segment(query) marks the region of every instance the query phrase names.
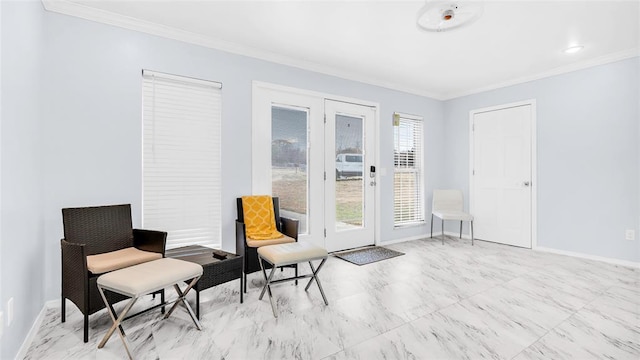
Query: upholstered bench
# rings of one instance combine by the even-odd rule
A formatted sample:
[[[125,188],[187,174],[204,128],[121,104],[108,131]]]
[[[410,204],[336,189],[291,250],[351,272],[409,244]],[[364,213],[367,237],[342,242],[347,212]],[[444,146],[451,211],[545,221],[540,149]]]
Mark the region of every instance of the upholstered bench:
[[[265,280],[265,284],[259,297],[260,301],[264,295],[265,291],[268,291],[271,305],[274,316],[277,317],[276,309],[271,290],[271,284],[305,278],[311,278],[305,288],[306,292],[309,288],[314,279],[326,305],[329,305],[317,275],[326,261],[328,256],[326,249],[304,242],[297,242],[276,245],[270,245],[259,247],[257,251],[260,264]],[[296,276],[288,278],[273,280],[273,277],[278,267],[302,263],[308,262],[312,272],[311,274]],[[264,260],[273,266],[268,277],[265,270]],[[316,269],[311,261],[322,260]]]
[[[97,347],[102,349],[115,330],[120,327],[119,334],[130,360],[132,357],[125,340],[124,331],[120,325],[139,297],[152,293],[170,286],[174,286],[178,296],[170,310],[165,314],[164,319],[168,318],[179,303],[183,304],[198,329],[201,330],[201,326],[185,298],[187,293],[204,273],[201,265],[186,261],[170,258],[162,258],[107,273],[100,276],[97,281],[97,286],[112,319],[113,324]],[[116,315],[115,310],[108,302],[103,290],[108,290],[131,298],[122,311],[120,315]],[[191,280],[184,291],[180,290],[179,284],[187,280]]]

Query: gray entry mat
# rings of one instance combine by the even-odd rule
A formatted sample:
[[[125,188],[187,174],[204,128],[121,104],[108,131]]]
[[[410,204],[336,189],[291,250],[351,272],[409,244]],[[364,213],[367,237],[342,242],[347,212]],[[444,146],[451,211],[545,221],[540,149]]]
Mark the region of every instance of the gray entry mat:
[[[363,265],[387,259],[403,255],[404,253],[382,247],[375,246],[371,247],[357,249],[337,252],[336,251],[333,255],[346,261],[359,265]]]

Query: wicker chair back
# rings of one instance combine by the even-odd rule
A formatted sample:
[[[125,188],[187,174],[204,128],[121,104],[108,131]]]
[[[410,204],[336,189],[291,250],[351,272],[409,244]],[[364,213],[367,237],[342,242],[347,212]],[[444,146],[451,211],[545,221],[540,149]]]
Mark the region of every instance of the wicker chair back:
[[[124,204],[122,205],[114,205],[93,207],[73,208],[68,208],[62,209],[64,233],[65,240],[72,243],[85,244],[85,255],[91,255],[114,251],[134,246],[130,204]]]

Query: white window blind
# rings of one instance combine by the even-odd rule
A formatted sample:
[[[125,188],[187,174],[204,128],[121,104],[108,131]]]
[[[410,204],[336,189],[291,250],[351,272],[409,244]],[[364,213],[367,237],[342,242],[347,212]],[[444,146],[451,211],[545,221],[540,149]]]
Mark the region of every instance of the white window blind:
[[[167,248],[196,244],[219,248],[221,244],[221,183],[220,170],[221,84],[207,81],[153,72],[143,70],[143,226],[148,229],[168,231]]]
[[[393,120],[394,130],[394,227],[424,222],[423,173],[423,122],[421,117],[400,114],[396,113]]]

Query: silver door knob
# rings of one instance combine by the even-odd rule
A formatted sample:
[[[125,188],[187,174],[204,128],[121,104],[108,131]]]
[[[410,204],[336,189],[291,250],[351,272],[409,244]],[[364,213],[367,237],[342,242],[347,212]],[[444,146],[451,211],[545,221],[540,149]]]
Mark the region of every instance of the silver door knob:
[[[526,187],[529,187],[530,186],[530,182],[529,181],[525,181],[524,183],[523,181],[523,185]]]

